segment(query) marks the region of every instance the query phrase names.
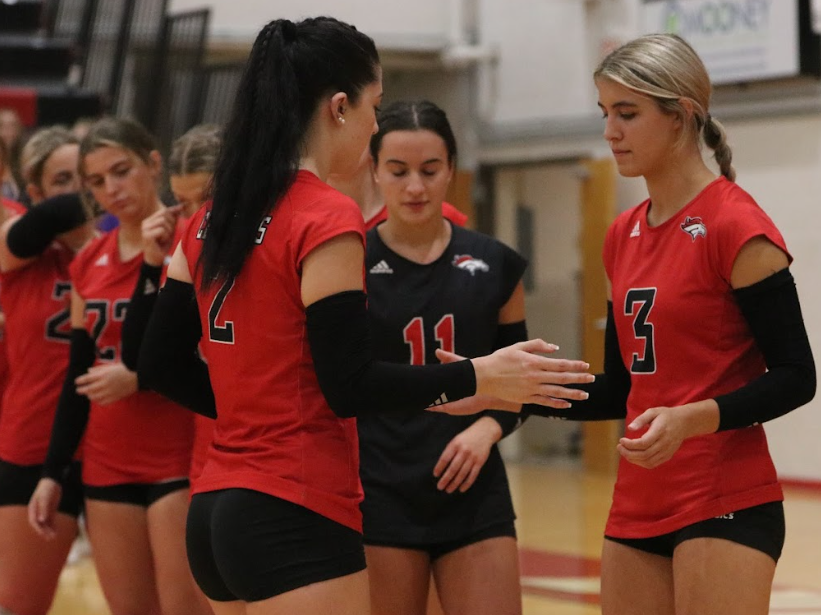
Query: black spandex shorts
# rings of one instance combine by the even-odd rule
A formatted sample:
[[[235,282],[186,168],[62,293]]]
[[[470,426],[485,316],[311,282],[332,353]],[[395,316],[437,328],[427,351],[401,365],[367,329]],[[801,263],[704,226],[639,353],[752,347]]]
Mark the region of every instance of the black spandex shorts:
[[[256,602],[311,584],[352,574],[365,569],[364,549],[360,533],[303,507],[263,493],[245,489],[228,489],[194,495],[189,509],[186,536],[189,563],[195,579],[206,596],[212,600]]]
[[[85,498],[92,500],[130,504],[144,508],[148,508],[164,496],[189,487],[189,480],[184,478],[154,483],[134,483],[105,486],[84,486]]]
[[[777,562],[781,554],[785,538],[785,523],[783,503],[779,501],[763,504],[699,522],[670,533],[650,538],[628,539],[605,536],[609,540],[650,553],[672,558],[675,548],[684,541],[696,538],[720,538],[753,548],[768,555]]]
[[[428,554],[432,562],[443,556],[465,547],[488,539],[500,537],[509,537],[516,538],[516,532],[513,520],[489,526],[456,540],[422,544],[401,544],[394,542],[365,539],[366,546],[386,547],[422,551]]]
[[[42,465],[23,466],[0,460],[0,506],[27,506],[32,495],[42,475]],[[58,507],[58,511],[76,518],[82,510],[83,496],[83,489],[81,479],[81,466],[79,462],[75,462],[70,465],[69,471],[63,485],[62,497]]]

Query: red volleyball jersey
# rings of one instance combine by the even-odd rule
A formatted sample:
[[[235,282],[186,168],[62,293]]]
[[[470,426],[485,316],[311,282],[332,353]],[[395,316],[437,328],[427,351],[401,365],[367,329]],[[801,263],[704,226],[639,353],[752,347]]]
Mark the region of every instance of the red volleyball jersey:
[[[292,186],[260,227],[257,242],[233,284],[203,290],[196,265],[201,250],[206,210],[202,210],[193,217],[183,239],[183,246],[197,290],[197,298],[203,330],[202,350],[207,360],[218,411],[213,441],[204,468],[192,491],[196,493],[229,488],[246,488],[266,493],[305,507],[361,532],[358,442],[355,419],[341,419],[331,411],[319,387],[307,338],[305,308],[300,298],[302,260],[317,246],[341,234],[354,232],[364,241],[364,220],[355,202],[328,186],[311,173],[301,170]]]
[[[42,464],[45,458],[57,404],[68,364],[70,332],[70,303],[71,289],[69,265],[73,257],[71,250],[55,242],[37,258],[22,268],[4,273],[0,290],[0,299],[6,314],[6,350],[10,366],[10,375],[3,398],[3,411],[0,417],[0,458],[21,465]]]
[[[0,412],[2,412],[2,399],[8,381],[9,373],[9,366],[5,344],[4,325],[0,330]],[[27,209],[21,204],[12,200],[0,197],[0,205],[5,211],[5,215],[9,217],[24,213]],[[2,313],[2,305],[0,302],[0,313]]]
[[[623,360],[631,375],[631,389],[627,404],[627,424],[649,408],[678,406],[715,397],[740,388],[765,372],[766,365],[732,293],[730,277],[738,252],[751,239],[762,235],[787,253],[784,240],[768,216],[742,188],[722,177],[711,183],[676,215],[656,228],[647,226],[648,201],[620,215],[609,229],[604,248],[605,267],[612,284],[615,321]],[[621,458],[606,534],[625,538],[649,537],[671,532],[696,522],[760,504],[783,499],[762,426],[746,427],[687,439],[671,460],[654,469],[644,469]]]
[[[83,482],[90,485],[101,486],[128,483],[151,483],[188,476],[193,438],[193,413],[153,392],[140,391],[108,406],[92,404],[84,442],[83,465]],[[85,325],[97,346],[96,364],[121,361],[121,331],[130,297],[136,284],[143,260],[141,254],[125,262],[120,259],[118,246],[119,228],[94,240],[79,253],[70,267],[72,283],[85,302]]]
[[[447,202],[442,202],[442,212],[444,217],[459,226],[464,226],[468,220],[468,216],[463,213],[451,204]],[[366,230],[370,230],[388,218],[387,208],[384,204],[381,209],[373,216],[365,222]]]

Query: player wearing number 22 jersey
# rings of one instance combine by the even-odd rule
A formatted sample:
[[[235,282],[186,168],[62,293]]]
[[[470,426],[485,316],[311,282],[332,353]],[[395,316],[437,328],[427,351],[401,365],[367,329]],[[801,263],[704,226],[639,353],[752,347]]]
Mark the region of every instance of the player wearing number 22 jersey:
[[[52,423],[68,360],[70,282],[68,268],[73,256],[72,251],[56,242],[23,268],[3,273],[0,300],[6,317],[5,334],[5,351],[11,370],[3,398],[3,411],[0,415],[0,459],[23,466],[42,464],[45,458]],[[13,209],[7,200],[4,204],[14,214],[22,214],[26,210],[15,203]]]
[[[84,441],[83,484],[101,487],[132,483],[147,484],[188,477],[193,435],[193,414],[153,392],[140,391],[104,407],[92,402]],[[141,254],[125,262],[120,259],[118,245],[119,228],[94,240],[77,255],[70,268],[72,282],[76,291],[85,302],[85,326],[96,345],[96,363],[120,361],[121,330],[130,297],[137,281],[143,260]]]
[[[716,397],[740,388],[765,373],[765,362],[731,291],[730,276],[738,253],[749,240],[763,236],[786,253],[785,241],[770,219],[746,192],[723,177],[717,178],[675,216],[657,227],[647,225],[648,201],[620,215],[608,231],[604,249],[604,262],[612,287],[613,309],[621,354],[631,380],[626,419],[628,423],[651,407],[672,407]],[[756,425],[686,439],[671,460],[649,470],[621,459],[606,535],[622,538],[639,538],[664,534],[713,517],[783,499],[762,426]]]
[[[408,260],[389,249],[379,237],[378,227],[368,232],[366,262],[369,316],[375,357],[385,361],[416,364],[439,363],[434,353],[438,347],[470,358],[487,354],[495,348],[500,309],[508,302],[526,267],[526,261],[513,250],[490,237],[453,225],[450,245],[436,261],[423,265]],[[476,421],[477,417],[414,412],[364,413],[358,420],[361,462],[360,473],[366,496],[362,505],[365,543],[414,547],[465,539],[492,526],[513,522],[514,516],[506,474],[498,448],[494,445],[474,484],[465,493],[439,491],[433,469],[449,441]]]

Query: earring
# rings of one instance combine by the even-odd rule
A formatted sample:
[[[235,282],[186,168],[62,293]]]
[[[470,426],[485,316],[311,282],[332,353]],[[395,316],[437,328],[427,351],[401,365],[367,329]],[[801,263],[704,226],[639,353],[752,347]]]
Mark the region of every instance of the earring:
[[[338,119],[341,124],[344,124],[345,122],[345,118],[341,116],[339,116]]]

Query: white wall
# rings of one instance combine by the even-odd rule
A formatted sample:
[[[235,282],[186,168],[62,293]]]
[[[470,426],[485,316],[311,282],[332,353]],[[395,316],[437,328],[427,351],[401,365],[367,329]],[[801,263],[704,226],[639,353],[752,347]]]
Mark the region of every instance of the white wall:
[[[738,173],[737,182],[753,196],[772,218],[782,233],[795,260],[791,268],[797,284],[805,320],[817,365],[821,365],[821,285],[818,280],[821,269],[821,131],[821,115],[779,119],[728,123],[727,127]],[[821,431],[821,395],[806,407],[770,423],[766,427],[773,456],[780,474],[786,477],[821,480],[821,447],[818,442]]]
[[[580,242],[581,220],[581,167],[573,162],[534,166],[503,168],[496,174],[497,212],[497,236],[516,249],[515,219],[517,206],[527,207],[533,214],[533,253],[529,266],[534,275],[534,287],[526,296],[528,330],[530,337],[538,337],[561,346],[557,356],[577,359],[581,354],[580,279],[581,267]],[[546,455],[567,454],[571,439],[579,430],[579,423],[532,419],[519,431],[517,451],[511,451],[509,445],[504,451],[513,457],[526,457],[533,454]]]
[[[445,40],[448,29],[448,2],[443,0],[416,0],[409,2],[401,0],[254,0],[170,0],[170,12],[177,12],[208,7],[212,9],[212,35],[216,37],[242,40],[253,39],[259,31],[268,21],[278,18],[288,18],[294,20],[310,16],[329,15],[354,24],[359,29],[380,41],[396,40],[403,47],[405,43],[441,45]]]
[[[481,0],[479,6],[480,42],[499,47],[499,61],[495,68],[494,109],[490,121],[498,123],[578,115],[581,110],[596,110],[588,68],[590,64],[585,46],[587,40],[585,3],[581,0]]]

